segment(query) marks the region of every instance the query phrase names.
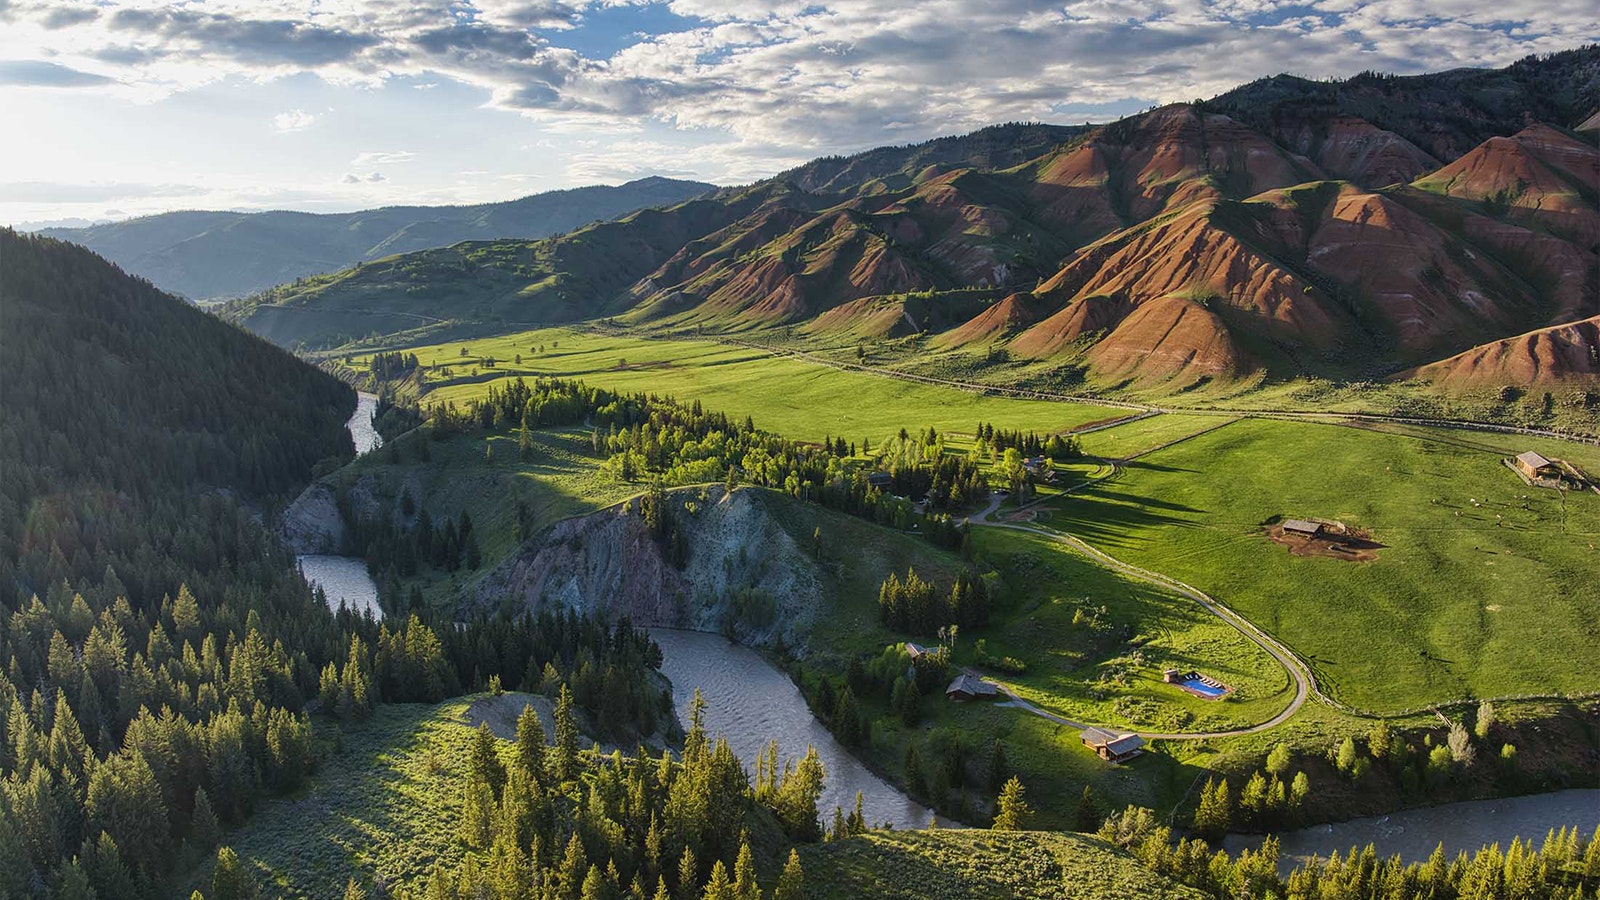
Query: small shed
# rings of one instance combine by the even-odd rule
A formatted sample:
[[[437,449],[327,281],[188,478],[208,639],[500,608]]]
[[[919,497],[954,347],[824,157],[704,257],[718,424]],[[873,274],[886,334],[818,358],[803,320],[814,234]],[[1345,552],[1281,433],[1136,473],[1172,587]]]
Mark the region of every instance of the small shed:
[[[1307,538],[1314,538],[1322,536],[1326,527],[1321,523],[1302,519],[1287,519],[1282,526],[1285,535],[1295,535]]]
[[[963,702],[984,699],[995,699],[999,694],[998,686],[969,673],[961,673],[951,682],[946,691],[948,699],[954,702]]]
[[[1527,451],[1517,456],[1514,460],[1517,470],[1530,479],[1544,479],[1561,480],[1562,472],[1558,464],[1533,451]]]
[[[1142,737],[1129,733],[1120,733],[1097,727],[1084,729],[1080,736],[1085,746],[1095,751],[1100,758],[1115,763],[1120,763],[1136,757],[1142,753],[1146,743]]]
[[[879,471],[868,474],[868,482],[870,486],[882,490],[888,489],[892,483],[892,477],[890,473]]]
[[[904,646],[907,654],[914,661],[930,653],[930,649],[912,642],[905,642]]]

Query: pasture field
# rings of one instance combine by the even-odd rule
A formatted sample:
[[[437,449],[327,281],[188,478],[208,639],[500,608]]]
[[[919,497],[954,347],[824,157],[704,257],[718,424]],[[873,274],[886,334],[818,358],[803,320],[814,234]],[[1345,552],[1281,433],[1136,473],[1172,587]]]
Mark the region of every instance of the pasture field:
[[[877,441],[901,429],[933,428],[970,433],[981,420],[1000,428],[1056,432],[1115,416],[1118,411],[1094,405],[991,397],[965,391],[840,370],[764,351],[694,340],[655,340],[564,329],[544,329],[490,338],[411,348],[427,371],[426,401],[461,401],[482,395],[495,380],[519,375],[573,378],[610,389],[668,394],[738,417],[751,416],[759,427],[799,439],[819,439],[828,435]],[[365,369],[367,356],[354,356],[350,364],[358,370]],[[490,356],[497,361],[492,369],[481,364]]]
[[[999,593],[989,627],[962,634],[953,657],[957,665],[975,665],[975,640],[984,639],[990,657],[1014,656],[1029,667],[1022,675],[988,672],[1039,706],[1074,719],[1148,731],[1203,732],[1252,725],[1271,718],[1294,696],[1288,675],[1266,652],[1193,602],[1103,568],[1039,535],[991,528],[973,528],[972,561],[977,570],[997,572]],[[908,639],[929,642],[929,638],[891,632],[878,621],[877,594],[884,576],[914,567],[920,576],[946,586],[964,564],[959,556],[919,539],[814,505],[791,501],[772,491],[759,494],[771,515],[803,548],[811,545],[813,534],[821,534],[820,564],[829,582],[830,609],[811,635],[813,653],[825,659],[841,654],[875,654],[886,644]],[[1165,666],[1202,670],[1237,689],[1233,699],[1204,701],[1161,681]],[[1024,710],[1008,709],[1006,715],[1025,716]],[[945,706],[940,696],[930,706]]]
[[[1370,711],[1391,711],[1460,698],[1600,690],[1600,495],[1529,488],[1500,462],[1510,449],[1532,445],[1578,461],[1592,458],[1594,447],[1454,431],[1399,434],[1360,428],[1249,419],[1135,460],[1118,477],[1055,503],[1050,522],[1127,561],[1175,577],[1217,596],[1258,625],[1279,636],[1311,663],[1325,689],[1344,702]],[[1371,563],[1295,556],[1262,536],[1263,525],[1277,516],[1337,519],[1369,530],[1383,547]]]
[[[1014,676],[995,674],[1030,702],[1069,718],[1145,732],[1197,732],[1231,730],[1264,722],[1287,706],[1294,694],[1289,674],[1263,649],[1193,601],[1128,578],[1094,564],[1039,535],[996,529],[979,529],[974,536],[975,552],[999,570],[1011,608],[982,634],[990,656],[1011,655],[1029,664],[1026,673]],[[1197,670],[1235,689],[1223,700],[1204,700],[1162,681],[1162,670],[1168,667]]]
[[[1223,415],[1164,413],[1081,435],[1080,441],[1086,454],[1108,459],[1124,459],[1227,423],[1230,418]]]

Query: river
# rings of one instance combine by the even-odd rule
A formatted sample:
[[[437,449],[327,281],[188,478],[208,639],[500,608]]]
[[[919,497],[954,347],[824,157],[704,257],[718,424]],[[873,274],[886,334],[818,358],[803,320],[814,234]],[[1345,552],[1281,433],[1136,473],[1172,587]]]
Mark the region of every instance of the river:
[[[297,556],[297,562],[304,577],[315,587],[321,587],[326,595],[328,606],[336,611],[342,603],[358,613],[369,611],[375,619],[383,619],[383,612],[378,602],[378,590],[367,570],[365,562],[361,558],[330,555],[308,554]]]
[[[330,609],[337,610],[342,603],[359,612],[370,611],[374,618],[382,619],[383,614],[377,598],[377,589],[366,569],[365,563],[360,558],[315,554],[297,555],[297,562],[307,582],[324,590]],[[358,391],[358,407],[346,424],[358,455],[382,447],[383,440],[373,427],[378,398],[372,393]]]
[[[1405,862],[1422,862],[1442,843],[1447,858],[1453,858],[1459,850],[1470,854],[1484,846],[1498,842],[1503,850],[1516,837],[1542,842],[1549,830],[1578,826],[1587,839],[1600,824],[1600,789],[1572,789],[1512,798],[1460,802],[1325,825],[1280,834],[1282,867],[1286,870],[1312,856],[1326,858],[1334,852],[1345,854],[1352,848],[1373,844],[1381,856],[1399,854]],[[1259,847],[1262,837],[1234,835],[1223,842],[1230,852]]]
[[[865,817],[870,824],[889,823],[899,829],[924,828],[933,814],[870,771],[846,750],[813,715],[793,681],[757,653],[715,634],[651,628],[650,634],[663,651],[662,671],[673,685],[675,709],[686,727],[692,695],[697,687],[706,701],[705,726],[709,733],[727,738],[732,750],[752,769],[757,756],[771,740],[777,740],[784,759],[797,759],[808,746],[816,746],[826,770],[826,781],[819,807],[827,824],[836,805],[851,811],[857,791],[863,793]]]
[[[376,432],[373,423],[377,410],[378,397],[374,394],[366,392],[358,392],[358,407],[346,425],[354,443],[357,454],[363,454],[381,447],[383,443],[382,437]]]

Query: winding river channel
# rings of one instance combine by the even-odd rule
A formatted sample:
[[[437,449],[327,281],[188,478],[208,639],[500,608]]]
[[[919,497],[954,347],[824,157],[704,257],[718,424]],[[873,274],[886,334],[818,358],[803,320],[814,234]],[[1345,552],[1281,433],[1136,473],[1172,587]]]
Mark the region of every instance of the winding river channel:
[[[304,554],[296,557],[303,575],[313,586],[323,588],[329,607],[336,610],[343,604],[358,612],[370,612],[374,618],[382,619],[383,613],[377,599],[377,587],[368,574],[364,561],[358,558],[318,554]],[[368,453],[382,445],[382,439],[373,426],[378,396],[367,392],[358,392],[358,407],[346,424],[358,455]]]
[[[1280,834],[1282,867],[1286,870],[1314,855],[1325,859],[1333,853],[1347,854],[1353,848],[1373,844],[1381,856],[1399,854],[1405,862],[1422,862],[1441,844],[1448,859],[1463,851],[1470,854],[1487,845],[1498,843],[1503,850],[1515,837],[1542,843],[1549,830],[1576,827],[1588,838],[1600,824],[1600,789],[1574,789],[1517,797],[1453,803],[1308,828]],[[1223,846],[1231,852],[1260,847],[1261,836],[1234,836],[1226,838]]]
[[[673,685],[675,710],[686,727],[693,693],[698,688],[706,702],[705,725],[707,732],[727,738],[732,750],[750,767],[769,742],[776,739],[785,761],[797,759],[810,746],[816,747],[826,770],[826,781],[819,807],[827,821],[836,805],[850,811],[858,791],[863,795],[864,813],[869,824],[890,823],[896,828],[922,828],[929,822],[931,812],[870,771],[835,740],[831,733],[814,717],[799,690],[786,675],[753,650],[731,643],[722,635],[654,628],[649,633],[663,651],[663,672]]]
[[[828,777],[820,807],[826,820],[836,805],[851,810],[857,791],[863,795],[865,815],[871,824],[889,823],[900,829],[926,826],[932,813],[860,764],[813,716],[796,686],[758,653],[713,634],[654,628],[650,633],[663,652],[663,673],[672,682],[677,713],[686,723],[692,694],[698,687],[707,703],[705,725],[710,734],[723,736],[748,767],[771,740],[777,740],[785,759],[796,759],[809,745],[818,748]],[[1441,843],[1449,856],[1497,842],[1504,848],[1514,836],[1542,841],[1548,830],[1577,826],[1588,836],[1600,823],[1600,789],[1576,789],[1514,798],[1456,803],[1298,830],[1280,835],[1285,870],[1308,858],[1375,844],[1382,855],[1398,853],[1407,861],[1422,861]],[[307,580],[324,589],[331,608],[343,603],[381,618],[376,586],[359,558],[324,555],[302,555],[297,558]],[[359,453],[371,452],[383,443],[372,427],[377,397],[363,392],[348,426]],[[1231,851],[1260,845],[1260,836],[1229,836],[1224,845]]]

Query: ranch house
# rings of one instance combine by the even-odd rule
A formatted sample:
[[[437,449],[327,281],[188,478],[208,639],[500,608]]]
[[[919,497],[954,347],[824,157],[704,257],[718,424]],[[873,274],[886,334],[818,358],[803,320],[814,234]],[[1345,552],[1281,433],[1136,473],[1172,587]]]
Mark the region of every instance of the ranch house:
[[[1542,479],[1561,480],[1562,472],[1559,466],[1554,462],[1533,451],[1527,451],[1517,456],[1514,461],[1519,472],[1531,479]]]
[[[994,699],[999,695],[998,686],[968,673],[962,673],[955,678],[947,688],[947,699],[954,702],[963,702],[982,699]]]
[[[1120,763],[1136,757],[1142,753],[1145,746],[1144,739],[1135,734],[1119,733],[1096,727],[1084,729],[1080,736],[1084,745],[1095,751],[1100,758],[1113,763]]]

